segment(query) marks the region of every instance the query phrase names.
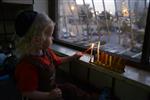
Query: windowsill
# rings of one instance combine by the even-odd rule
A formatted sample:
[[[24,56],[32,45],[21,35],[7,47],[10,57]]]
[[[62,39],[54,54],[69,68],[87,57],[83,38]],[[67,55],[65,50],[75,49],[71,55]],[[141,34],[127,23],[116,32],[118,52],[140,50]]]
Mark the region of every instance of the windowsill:
[[[81,61],[83,62],[91,65],[90,68],[93,69],[98,70],[96,71],[102,72],[110,76],[111,77],[127,82],[141,87],[149,91],[150,91],[150,72],[146,72],[146,71],[135,68],[128,66],[125,67],[125,72],[120,74],[121,73],[119,73],[112,71],[106,69],[96,65],[89,63],[90,58],[89,54],[86,54],[80,58],[80,62]],[[53,44],[52,49],[55,51],[64,55],[70,56],[74,54],[77,50],[72,49],[67,47],[56,44]]]

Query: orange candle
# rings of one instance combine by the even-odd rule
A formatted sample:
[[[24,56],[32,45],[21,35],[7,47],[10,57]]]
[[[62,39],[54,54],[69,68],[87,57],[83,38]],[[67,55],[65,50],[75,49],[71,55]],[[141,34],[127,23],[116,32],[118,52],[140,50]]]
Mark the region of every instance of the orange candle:
[[[100,45],[100,41],[98,42],[97,51],[97,61],[99,61],[99,53]]]
[[[109,66],[111,66],[112,62],[112,56],[110,54],[109,59]]]
[[[101,57],[100,55],[101,58],[100,59],[102,64],[104,64],[105,63],[104,52],[101,52]]]
[[[109,54],[105,53],[105,65],[108,65],[108,55]]]

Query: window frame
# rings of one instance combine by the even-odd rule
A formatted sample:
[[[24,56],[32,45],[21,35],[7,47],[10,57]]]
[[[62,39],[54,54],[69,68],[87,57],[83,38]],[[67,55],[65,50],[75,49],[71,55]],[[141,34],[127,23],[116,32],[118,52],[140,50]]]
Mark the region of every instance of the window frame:
[[[142,51],[142,55],[141,62],[146,65],[150,64],[150,44],[149,46],[150,40],[150,3],[149,5],[148,12],[146,24],[145,33],[143,46]]]
[[[104,52],[105,52],[111,55],[119,56],[126,60],[127,62],[126,64],[130,66],[142,69],[148,71],[150,71],[150,3],[149,3],[147,15],[145,32],[143,45],[142,52],[142,56],[140,60],[141,61],[135,60],[137,59],[132,59],[128,57],[121,55],[116,54],[114,53],[103,51]],[[71,48],[81,51],[83,51],[87,49],[88,48],[81,47],[74,44],[69,43],[62,40],[60,40],[57,38],[58,28],[58,7],[59,3],[58,5],[58,0],[48,0],[48,5],[49,17],[56,22],[56,24],[53,36],[54,36],[54,41],[53,39],[54,43],[55,43]],[[96,53],[96,51],[93,52]]]

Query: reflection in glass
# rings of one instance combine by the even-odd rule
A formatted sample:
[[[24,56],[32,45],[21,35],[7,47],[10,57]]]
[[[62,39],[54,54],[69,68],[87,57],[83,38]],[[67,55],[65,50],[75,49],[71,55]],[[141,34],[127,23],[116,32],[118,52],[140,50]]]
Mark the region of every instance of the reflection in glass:
[[[101,41],[101,48],[102,50],[127,56],[136,59],[140,59],[141,57],[142,52],[141,51],[143,43],[144,36],[146,24],[147,11],[149,2],[149,0],[59,0],[59,26],[58,39],[65,41],[69,43],[77,45],[82,47],[86,47],[90,45],[88,44],[94,43],[98,43],[96,42]]]

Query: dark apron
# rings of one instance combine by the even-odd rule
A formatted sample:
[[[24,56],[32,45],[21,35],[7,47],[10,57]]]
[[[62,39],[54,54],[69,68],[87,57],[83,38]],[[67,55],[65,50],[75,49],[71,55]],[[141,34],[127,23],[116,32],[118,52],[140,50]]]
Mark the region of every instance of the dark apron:
[[[38,90],[44,92],[49,92],[53,89],[56,88],[55,79],[55,67],[53,63],[54,62],[50,54],[46,51],[44,51],[44,56],[45,54],[48,58],[50,62],[50,65],[44,64],[38,59],[35,58],[31,56],[29,56],[29,62],[35,66],[37,68],[38,72],[38,76],[39,80],[38,85]]]

